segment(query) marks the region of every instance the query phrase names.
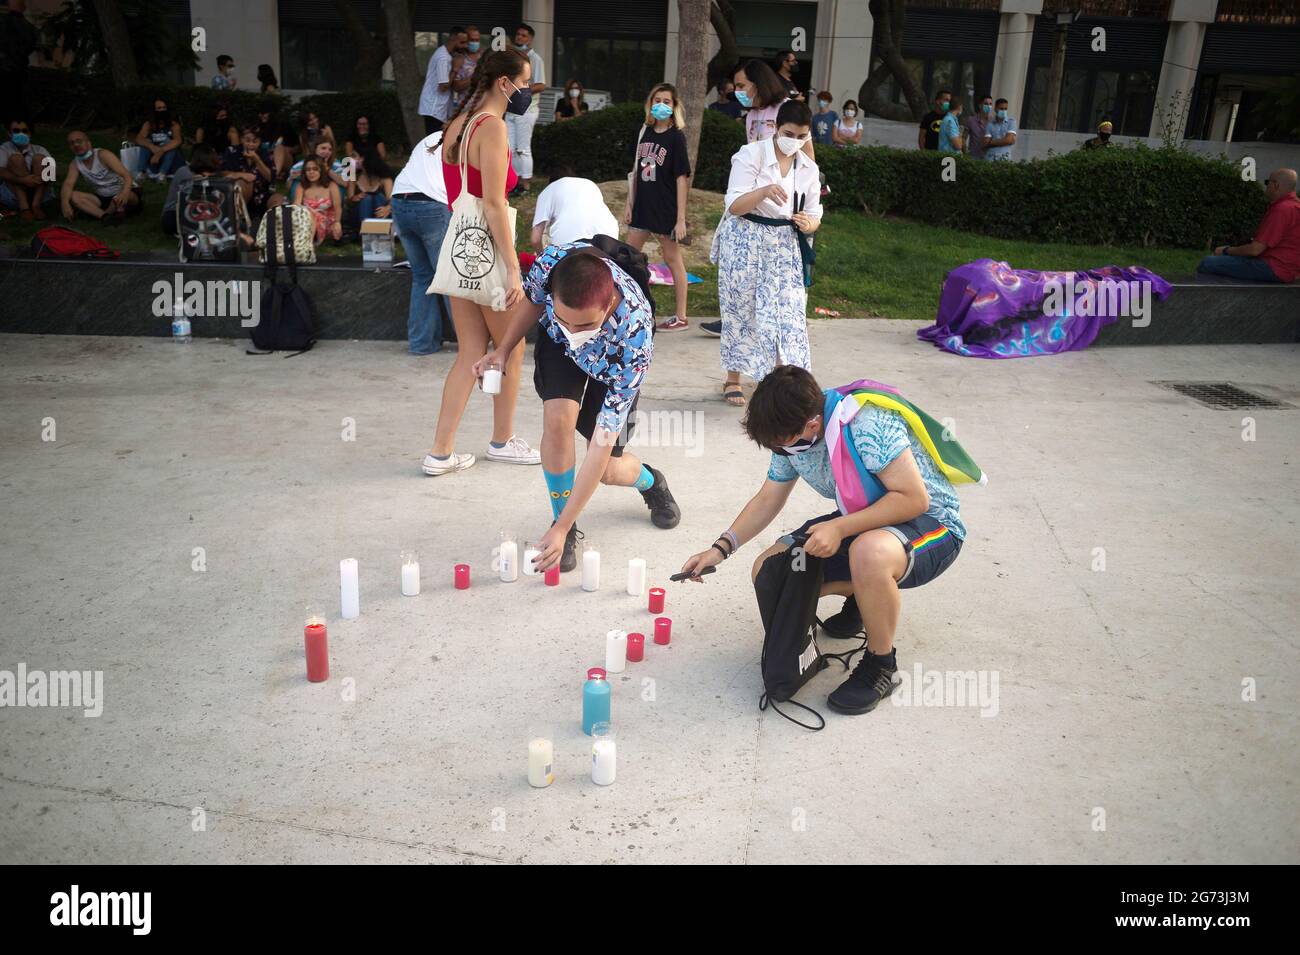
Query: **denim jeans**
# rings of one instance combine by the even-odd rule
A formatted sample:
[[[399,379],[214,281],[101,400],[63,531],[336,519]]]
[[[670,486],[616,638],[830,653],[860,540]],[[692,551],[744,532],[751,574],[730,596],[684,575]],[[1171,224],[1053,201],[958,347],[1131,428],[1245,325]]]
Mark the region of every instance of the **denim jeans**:
[[[381,187],[373,194],[363,194],[357,205],[359,219],[363,221],[368,218],[374,218],[376,209],[381,206],[387,205],[388,201]]]
[[[151,156],[147,166],[148,171],[168,175],[172,175],[186,163],[180,149],[167,151],[156,163]]]
[[[1276,283],[1280,281],[1266,262],[1260,258],[1244,256],[1212,255],[1203,258],[1197,267],[1197,272],[1228,277],[1247,281]]]
[[[444,203],[436,201],[416,201],[395,197],[391,203],[391,214],[397,228],[412,271],[412,286],[408,318],[408,333],[409,349],[412,354],[429,354],[441,350],[443,323],[450,320],[450,308],[445,296],[425,294],[433,279],[444,236],[450,220],[450,209]]]

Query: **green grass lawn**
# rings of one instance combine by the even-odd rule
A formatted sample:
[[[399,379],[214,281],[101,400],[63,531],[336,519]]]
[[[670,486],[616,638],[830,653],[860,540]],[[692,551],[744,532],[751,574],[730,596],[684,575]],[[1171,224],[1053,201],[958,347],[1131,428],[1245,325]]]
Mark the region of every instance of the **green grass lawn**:
[[[1006,240],[894,218],[882,218],[851,211],[828,211],[818,236],[815,281],[809,292],[809,316],[817,306],[835,310],[845,317],[881,317],[932,321],[943,279],[953,267],[985,256],[1009,262],[1013,267],[1043,270],[1090,268],[1106,265],[1141,265],[1167,277],[1190,274],[1203,253],[1195,250],[1045,244]],[[150,181],[144,183],[145,211],[113,227],[79,217],[72,225],[121,251],[176,251],[176,242],[161,233],[159,219],[167,185]],[[688,269],[706,280],[688,290],[688,313],[693,316],[717,316],[716,268],[707,263],[708,246],[721,206],[721,196],[705,193],[713,202],[702,202],[690,222],[695,242],[686,251]],[[64,221],[55,204],[50,221],[26,223],[12,217],[0,221],[0,244],[25,247],[40,226]],[[63,171],[70,159],[65,133],[44,132],[36,140],[49,149]],[[544,183],[536,180],[532,195],[522,201],[517,228],[522,248],[527,247],[533,201]],[[671,287],[657,286],[653,289],[659,315],[671,314],[675,304]],[[326,243],[317,250],[320,257],[359,257],[359,244],[336,247]],[[119,131],[103,130],[91,133],[95,145],[115,149],[124,137]],[[391,163],[400,168],[403,158],[394,156]]]
[[[839,311],[843,317],[879,317],[933,321],[944,276],[954,267],[976,259],[988,257],[1009,262],[1013,267],[1041,270],[1089,268],[1105,265],[1141,265],[1165,276],[1190,274],[1204,253],[1196,250],[1045,244],[1005,240],[893,218],[878,218],[855,212],[827,210],[818,238],[814,283],[809,290],[809,317],[817,306]],[[690,287],[687,312],[692,315],[718,315],[715,266],[693,267],[706,282]],[[672,288],[657,286],[654,290],[659,315],[670,314],[674,306]]]

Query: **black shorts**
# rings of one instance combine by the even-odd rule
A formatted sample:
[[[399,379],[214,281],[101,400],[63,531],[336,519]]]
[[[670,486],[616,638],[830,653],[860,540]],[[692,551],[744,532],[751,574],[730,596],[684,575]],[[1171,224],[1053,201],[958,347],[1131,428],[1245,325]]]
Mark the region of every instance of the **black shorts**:
[[[565,348],[551,339],[545,328],[540,327],[534,351],[534,386],[539,397],[544,401],[559,398],[572,400],[580,404],[576,430],[590,442],[595,432],[597,417],[603,405],[608,386],[588,376],[566,353]],[[640,394],[631,403],[625,425],[611,451],[611,457],[620,457],[635,428],[635,416]]]
[[[898,583],[900,590],[921,586],[940,576],[956,558],[963,543],[954,533],[929,515],[923,514],[916,519],[883,528],[896,536],[902,543],[908,559],[907,568]],[[838,553],[824,559],[824,582],[851,582],[849,548],[858,535],[843,538]],[[801,527],[792,533],[807,533],[815,524],[841,516],[838,511],[805,522]]]
[[[143,198],[141,189],[137,186],[131,190],[135,193],[137,201],[134,205],[129,205],[124,208],[124,215],[131,216],[137,214],[143,210]],[[116,195],[106,196],[94,193],[100,205],[101,210],[107,210],[111,205]]]

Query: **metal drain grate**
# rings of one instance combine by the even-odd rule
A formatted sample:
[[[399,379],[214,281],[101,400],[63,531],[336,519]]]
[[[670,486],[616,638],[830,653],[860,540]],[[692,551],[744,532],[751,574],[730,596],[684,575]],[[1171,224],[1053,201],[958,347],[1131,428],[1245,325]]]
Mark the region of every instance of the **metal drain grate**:
[[[1268,398],[1242,388],[1229,382],[1206,382],[1154,381],[1152,383],[1193,399],[1206,406],[1218,410],[1232,410],[1249,408],[1270,409],[1294,409],[1293,405]]]

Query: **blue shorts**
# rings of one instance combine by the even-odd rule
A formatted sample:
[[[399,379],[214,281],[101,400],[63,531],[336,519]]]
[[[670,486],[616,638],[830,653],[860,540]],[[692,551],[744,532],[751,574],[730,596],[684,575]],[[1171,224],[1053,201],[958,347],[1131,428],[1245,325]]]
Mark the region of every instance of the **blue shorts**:
[[[934,579],[944,572],[960,552],[962,541],[947,527],[928,515],[923,514],[916,519],[883,528],[896,536],[903,545],[908,561],[905,572],[898,582],[899,589],[918,587]],[[843,538],[838,553],[823,559],[824,582],[851,582],[849,548],[858,535]],[[838,511],[806,521],[794,534],[806,534],[817,523],[842,516]]]

